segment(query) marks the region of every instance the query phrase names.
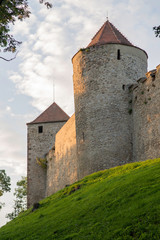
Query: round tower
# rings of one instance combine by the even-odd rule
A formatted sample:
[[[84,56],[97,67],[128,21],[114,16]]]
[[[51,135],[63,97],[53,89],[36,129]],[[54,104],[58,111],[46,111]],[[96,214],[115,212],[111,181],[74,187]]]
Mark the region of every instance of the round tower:
[[[132,127],[131,125],[132,117],[129,110],[129,94],[127,85],[132,84],[139,78],[144,76],[147,71],[147,53],[141,49],[134,46],[107,20],[104,24],[93,38],[90,44],[84,49],[79,50],[77,54],[73,58],[73,75],[74,89],[75,111],[77,143],[78,161],[78,178],[80,179],[85,176],[96,171],[120,165],[131,161],[132,157]]]

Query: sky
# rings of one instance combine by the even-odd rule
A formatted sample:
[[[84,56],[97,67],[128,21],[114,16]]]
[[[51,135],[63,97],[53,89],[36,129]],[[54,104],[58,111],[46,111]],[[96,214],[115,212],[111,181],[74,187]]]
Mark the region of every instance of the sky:
[[[160,25],[160,1],[154,0],[60,0],[50,0],[53,4],[53,9],[47,9],[36,0],[30,0],[29,3],[32,14],[30,18],[22,22],[17,22],[12,28],[12,32],[15,38],[23,42],[19,49],[18,55],[14,61],[6,62],[0,59],[1,68],[0,75],[1,92],[0,97],[0,169],[5,169],[7,174],[11,177],[12,188],[12,192],[6,194],[0,198],[0,202],[5,202],[5,206],[0,212],[0,227],[6,223],[5,214],[12,212],[13,200],[13,192],[17,182],[21,177],[26,175],[27,163],[27,130],[26,123],[33,120],[50,105],[55,101],[65,112],[71,116],[74,111],[73,84],[72,79],[72,57],[79,49],[87,46],[95,34],[103,24],[108,16],[111,23],[115,25],[127,38],[133,44],[145,50],[148,54],[148,70],[151,70],[160,64],[160,38],[156,38],[153,31],[153,26]],[[7,54],[0,54],[7,58],[14,57]]]

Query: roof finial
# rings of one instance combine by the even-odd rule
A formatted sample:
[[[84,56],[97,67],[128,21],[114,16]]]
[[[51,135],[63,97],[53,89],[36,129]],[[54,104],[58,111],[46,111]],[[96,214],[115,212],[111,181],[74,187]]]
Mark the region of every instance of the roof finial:
[[[109,21],[108,11],[107,12],[107,18],[106,16],[108,22],[108,19]]]
[[[55,87],[54,78],[53,81],[53,102],[55,102]]]

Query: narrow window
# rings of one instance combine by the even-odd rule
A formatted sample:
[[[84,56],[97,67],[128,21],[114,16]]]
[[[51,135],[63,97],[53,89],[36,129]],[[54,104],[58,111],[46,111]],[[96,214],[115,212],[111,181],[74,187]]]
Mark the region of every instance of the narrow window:
[[[38,126],[38,133],[43,133],[43,126]]]
[[[118,48],[117,53],[117,60],[120,60],[121,58],[120,48],[119,50]]]
[[[82,134],[83,141],[83,143],[85,139],[84,135],[84,131]]]

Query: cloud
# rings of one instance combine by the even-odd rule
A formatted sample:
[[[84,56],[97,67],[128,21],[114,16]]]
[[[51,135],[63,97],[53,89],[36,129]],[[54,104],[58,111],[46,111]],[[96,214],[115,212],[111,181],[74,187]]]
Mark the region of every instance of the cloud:
[[[12,98],[10,98],[9,97],[8,102],[13,102],[14,100],[13,96]]]
[[[73,93],[72,68],[71,57],[82,47],[86,47],[97,31],[106,19],[107,11],[109,12],[109,18],[122,33],[134,44],[149,52],[153,64],[158,65],[159,61],[156,50],[159,43],[152,32],[152,28],[159,19],[159,14],[153,6],[158,3],[154,0],[151,2],[148,0],[143,1],[135,0],[136,1],[128,0],[119,1],[117,0],[89,0],[83,2],[79,0],[63,0],[59,2],[55,2],[53,9],[48,10],[43,6],[39,6],[30,19],[18,24],[14,29],[13,33],[21,36],[24,32],[25,38],[19,56],[21,61],[16,71],[10,73],[10,79],[15,85],[17,90],[17,94],[23,94],[31,97],[31,105],[41,111],[43,111],[55,100],[70,116],[74,110]],[[3,137],[6,143],[6,138],[13,139],[15,135],[8,131],[6,126],[5,130],[9,135]],[[15,156],[19,150],[15,147],[14,151],[8,150],[10,155]],[[8,105],[7,111],[12,117],[16,117]],[[4,145],[2,151],[7,150],[8,146]],[[11,145],[12,140],[7,143]],[[154,42],[153,47],[151,42]]]
[[[13,169],[12,174],[24,174],[26,171],[26,158],[25,154],[26,150],[26,145],[24,140],[22,139],[21,134],[19,134],[8,124],[1,120],[0,123],[3,128],[0,129],[0,142],[1,140],[0,149],[0,165],[1,169],[8,167],[12,168]]]
[[[159,44],[152,31],[152,28],[159,19],[159,14],[154,7],[155,1],[151,2],[148,0],[143,1],[135,0],[136,1],[126,0],[121,1],[115,0],[90,0],[83,2],[79,0],[64,0],[56,2],[54,8],[49,10],[41,6],[27,22],[25,33],[26,38],[22,46],[20,54],[21,63],[18,66],[18,70],[10,73],[10,79],[15,85],[17,90],[17,94],[23,94],[31,97],[31,105],[40,111],[44,111],[54,100],[70,115],[74,112],[73,93],[72,68],[71,57],[82,47],[86,47],[97,31],[106,19],[107,11],[109,12],[109,19],[132,43],[144,49],[148,52],[150,57],[149,66],[154,68],[159,62],[157,49],[160,49]],[[17,35],[23,32],[24,24],[20,25],[14,30]],[[151,42],[154,42],[153,47]]]
[[[27,144],[26,137],[26,122],[29,118],[33,118],[33,113],[28,115],[29,114],[23,115],[18,115],[13,112],[11,106],[7,105],[5,108],[5,106],[1,104],[0,115],[0,126],[4,126],[0,128],[0,143],[1,141],[0,148],[0,169],[11,169],[13,170],[9,173],[13,176],[22,175],[26,175],[26,162],[27,158],[26,153]]]

